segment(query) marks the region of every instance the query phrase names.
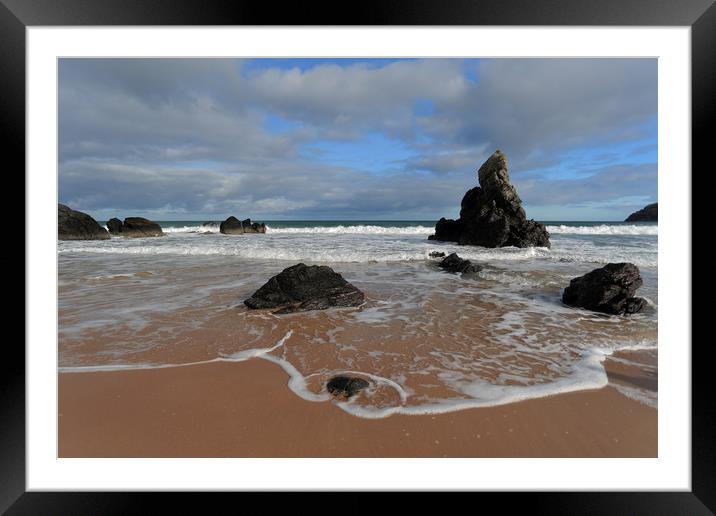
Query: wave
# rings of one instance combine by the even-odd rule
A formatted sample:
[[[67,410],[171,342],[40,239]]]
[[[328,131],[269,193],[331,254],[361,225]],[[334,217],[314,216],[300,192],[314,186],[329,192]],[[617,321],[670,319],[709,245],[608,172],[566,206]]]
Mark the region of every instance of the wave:
[[[596,226],[569,226],[565,225],[553,226],[547,226],[547,229],[550,234],[570,234],[593,235],[658,235],[658,225],[610,225],[604,224]]]
[[[389,226],[367,225],[358,225],[319,226],[303,227],[273,227],[267,224],[267,232],[274,234],[348,234],[381,235],[429,235],[434,233],[434,227],[421,225],[411,226]],[[553,234],[602,235],[658,235],[658,225],[616,225],[602,224],[594,226],[581,226],[553,225],[547,226],[548,231]],[[214,223],[209,225],[183,226],[167,226],[162,228],[165,233],[219,233],[219,225]]]
[[[434,227],[418,226],[397,227],[393,226],[361,225],[346,226],[341,225],[337,226],[294,227],[274,228],[267,226],[267,232],[279,234],[367,234],[386,235],[390,234],[407,235],[428,235],[434,233]]]
[[[658,265],[656,253],[624,253],[611,247],[597,253],[571,249],[565,250],[541,248],[505,248],[495,249],[423,244],[409,248],[376,249],[363,247],[357,248],[339,248],[326,245],[296,245],[281,247],[258,246],[246,247],[224,244],[211,244],[193,245],[183,242],[174,244],[120,246],[98,244],[90,245],[70,243],[62,245],[58,250],[58,254],[71,253],[139,255],[150,256],[230,256],[250,260],[271,260],[339,263],[380,263],[409,262],[431,260],[429,253],[437,249],[446,253],[457,252],[461,257],[480,262],[516,262],[540,259],[558,262],[575,262],[608,263],[618,261],[627,261],[637,265],[654,267]]]
[[[219,233],[219,224],[211,224],[209,225],[190,226],[174,227],[170,226],[162,227],[162,231],[165,233],[207,233],[205,232],[214,233]]]
[[[103,247],[98,246],[69,246],[59,249],[58,253],[116,254],[133,255],[226,256],[235,256],[240,258],[256,260],[274,260],[324,262],[403,262],[425,260],[429,258],[428,251],[406,251],[382,252],[353,250],[317,249],[310,247],[298,248],[294,247],[280,248],[247,248],[217,245],[178,245],[115,247]]]
[[[434,233],[434,227],[421,225],[411,226],[390,226],[364,225],[316,226],[308,227],[272,227],[267,225],[267,233],[294,235],[308,234],[329,234],[384,235],[429,235]],[[658,225],[615,225],[603,224],[595,226],[582,226],[552,225],[546,227],[551,234],[598,235],[658,235]],[[219,233],[219,225],[214,223],[209,225],[183,226],[167,226],[162,228],[164,233],[171,234],[202,233]]]
[[[174,244],[118,246],[114,245],[106,246],[101,244],[89,245],[68,243],[57,250],[59,254],[70,253],[145,255],[224,256],[235,256],[240,258],[256,260],[277,260],[321,262],[404,262],[432,260],[428,254],[438,248],[447,253],[454,250],[445,246],[425,245],[406,249],[402,248],[387,249],[347,248],[334,248],[329,246],[297,245],[281,247],[249,246],[238,246],[221,243],[215,244],[191,244],[183,242]],[[477,248],[459,248],[455,245],[455,250],[468,259],[485,260],[500,260],[517,261],[550,256],[550,250],[546,248],[505,248],[499,249]]]
[[[309,227],[272,227],[267,224],[267,233],[278,234],[356,234],[379,235],[428,235],[434,233],[434,227],[419,226],[406,226],[402,227],[394,226],[360,225],[317,226]],[[164,232],[172,234],[177,233],[219,233],[219,225],[215,224],[209,225],[185,226],[166,226],[162,228]]]

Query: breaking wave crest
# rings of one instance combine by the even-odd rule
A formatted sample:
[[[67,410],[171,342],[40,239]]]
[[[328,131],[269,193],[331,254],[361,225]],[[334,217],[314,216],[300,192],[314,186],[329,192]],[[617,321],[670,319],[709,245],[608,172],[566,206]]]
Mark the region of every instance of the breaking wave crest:
[[[434,233],[434,228],[423,226],[410,226],[406,227],[367,225],[356,225],[346,226],[340,225],[327,227],[320,226],[310,227],[297,227],[277,228],[267,227],[267,232],[282,234],[365,234],[388,235],[392,234],[399,235],[428,235]]]
[[[596,226],[569,226],[565,225],[553,226],[547,226],[547,229],[550,234],[569,234],[592,235],[658,235],[658,225],[610,225],[604,224]]]

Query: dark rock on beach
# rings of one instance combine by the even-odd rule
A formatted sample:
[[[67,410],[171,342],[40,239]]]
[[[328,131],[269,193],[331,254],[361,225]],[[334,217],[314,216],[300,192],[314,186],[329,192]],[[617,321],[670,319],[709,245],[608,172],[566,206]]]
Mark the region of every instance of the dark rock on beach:
[[[658,203],[654,203],[646,206],[640,210],[637,211],[628,216],[625,222],[658,222]]]
[[[436,258],[445,257],[445,253],[443,252],[434,251],[429,253],[429,257],[434,258]]]
[[[121,235],[127,237],[148,237],[163,236],[164,234],[160,225],[157,223],[142,217],[129,217],[124,219],[121,230]]]
[[[106,229],[88,214],[74,210],[62,204],[58,204],[58,236],[59,240],[100,240],[109,239],[110,236]]]
[[[122,221],[121,221],[117,218],[113,218],[108,221],[106,225],[108,229],[110,234],[120,234],[122,231]]]
[[[476,273],[483,269],[482,265],[473,264],[470,260],[462,259],[455,253],[451,253],[440,262],[439,266],[449,272],[458,273]]]
[[[491,248],[508,246],[523,247],[537,246],[550,248],[549,235],[543,224],[527,218],[519,197],[514,187],[510,184],[506,156],[498,149],[478,170],[479,186],[467,191],[461,203],[460,218],[456,220],[442,218],[437,222],[434,235],[428,238],[433,240],[457,242],[464,245],[477,245]]]
[[[252,223],[250,218],[243,221],[242,222],[243,229],[244,233],[266,233],[266,225],[263,223]]]
[[[583,276],[572,279],[569,286],[565,288],[562,299],[565,304],[599,312],[617,315],[623,315],[636,313],[642,310],[647,304],[643,298],[633,296],[635,292],[643,283],[637,266],[630,263],[610,263],[603,267],[592,271]]]
[[[311,310],[319,310],[334,307],[348,307],[360,305],[364,299],[364,294],[340,275],[327,266],[309,266],[302,263],[284,269],[281,273],[273,277],[250,297],[244,301],[245,305],[252,309],[260,309],[279,308],[277,314]]]
[[[337,376],[330,379],[327,383],[326,388],[332,395],[348,398],[352,396],[361,390],[368,387],[369,383],[361,378],[344,376]]]

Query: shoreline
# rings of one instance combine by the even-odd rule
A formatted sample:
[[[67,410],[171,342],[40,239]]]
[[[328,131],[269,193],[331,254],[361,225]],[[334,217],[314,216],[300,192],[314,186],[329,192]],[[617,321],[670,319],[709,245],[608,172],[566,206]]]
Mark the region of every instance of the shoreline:
[[[164,368],[90,372],[58,372],[58,457],[473,457],[656,457],[658,452],[657,410],[623,395],[612,385],[599,389],[566,393],[490,407],[465,409],[434,415],[411,415],[395,414],[383,419],[364,419],[349,414],[330,402],[305,401],[288,388],[289,377],[279,365],[266,360],[250,360],[239,362],[221,361]],[[608,374],[621,374],[607,368]]]

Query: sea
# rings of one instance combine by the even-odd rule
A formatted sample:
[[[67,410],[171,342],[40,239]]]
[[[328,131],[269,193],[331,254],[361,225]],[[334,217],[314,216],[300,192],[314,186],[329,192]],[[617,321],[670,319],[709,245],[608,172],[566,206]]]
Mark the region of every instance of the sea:
[[[568,392],[610,387],[645,405],[657,408],[658,225],[651,223],[543,221],[550,234],[551,248],[483,248],[428,240],[436,221],[268,221],[266,234],[222,235],[216,221],[160,221],[165,237],[58,242],[58,366],[60,372],[106,371],[172,367],[217,361],[270,360],[286,371],[288,387],[300,398],[318,402],[329,401],[359,418],[381,418],[396,414],[434,414],[476,407],[493,406]],[[273,276],[296,263],[328,265],[367,295],[363,306],[281,315],[247,309],[242,302]],[[644,312],[630,316],[609,316],[563,305],[560,295],[571,279],[612,262],[630,262],[638,266],[644,283],[637,293],[649,303]],[[336,374],[364,377],[370,386],[350,399],[334,399],[326,390],[326,382]],[[455,253],[484,267],[475,277],[443,272],[430,252]],[[610,365],[619,370],[620,375],[607,375]]]

